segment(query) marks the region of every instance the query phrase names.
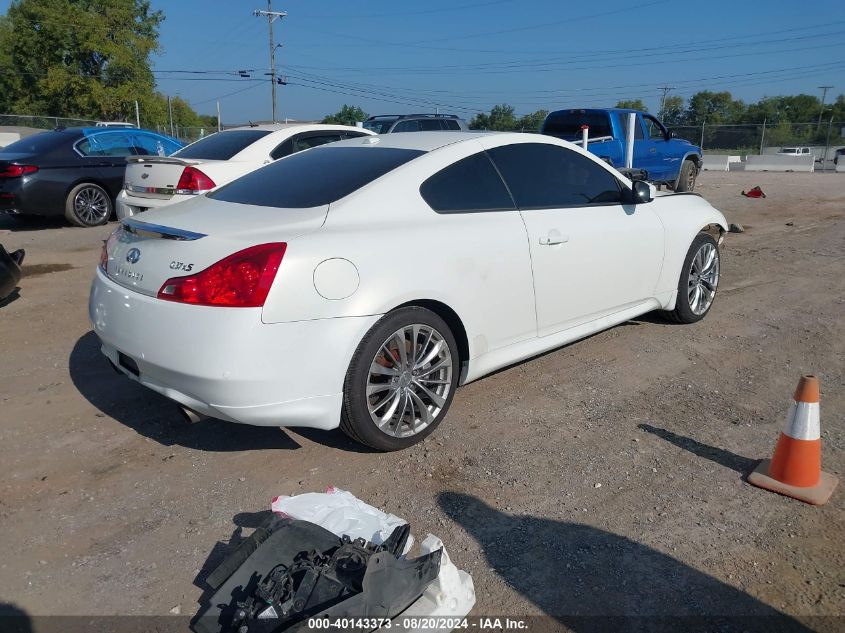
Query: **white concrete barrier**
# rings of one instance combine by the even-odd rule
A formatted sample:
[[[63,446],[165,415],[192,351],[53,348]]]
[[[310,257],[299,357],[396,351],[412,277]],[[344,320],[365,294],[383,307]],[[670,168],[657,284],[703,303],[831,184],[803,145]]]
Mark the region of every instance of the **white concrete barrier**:
[[[4,147],[18,141],[21,137],[19,133],[0,132],[0,148]]]
[[[721,154],[703,154],[702,169],[705,171],[727,171],[729,163],[729,156]]]
[[[802,172],[814,172],[815,162],[813,155],[796,156],[780,155],[749,155],[745,163],[745,171]]]

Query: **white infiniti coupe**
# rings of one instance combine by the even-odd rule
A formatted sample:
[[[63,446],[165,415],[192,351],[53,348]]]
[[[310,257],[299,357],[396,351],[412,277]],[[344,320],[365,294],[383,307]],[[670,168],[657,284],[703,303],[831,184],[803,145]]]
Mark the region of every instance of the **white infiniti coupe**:
[[[359,441],[380,450],[398,450],[420,441],[443,421],[458,385],[655,309],[684,324],[702,319],[712,306],[719,280],[719,244],[728,226],[723,215],[696,193],[657,193],[644,182],[632,182],[608,165],[570,143],[546,136],[523,134],[424,132],[354,139],[303,151],[252,172],[196,200],[124,220],[107,241],[90,293],[89,314],[105,355],[117,369],[198,414],[253,425],[340,428]]]

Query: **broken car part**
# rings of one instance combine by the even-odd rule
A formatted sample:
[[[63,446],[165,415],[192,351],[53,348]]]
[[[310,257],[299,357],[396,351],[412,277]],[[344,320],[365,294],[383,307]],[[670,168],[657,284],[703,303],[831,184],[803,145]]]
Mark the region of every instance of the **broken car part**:
[[[12,294],[17,287],[22,274],[21,267],[25,256],[25,252],[22,248],[9,254],[1,244],[0,247],[0,302]]]
[[[270,633],[305,630],[309,618],[394,618],[421,597],[440,572],[441,550],[432,551],[412,560],[398,558],[410,533],[407,525],[399,526],[382,545],[375,545],[361,538],[353,540],[346,536],[341,538],[313,523],[274,516],[260,528],[209,576],[208,583],[216,591],[202,607],[191,627],[198,633]]]

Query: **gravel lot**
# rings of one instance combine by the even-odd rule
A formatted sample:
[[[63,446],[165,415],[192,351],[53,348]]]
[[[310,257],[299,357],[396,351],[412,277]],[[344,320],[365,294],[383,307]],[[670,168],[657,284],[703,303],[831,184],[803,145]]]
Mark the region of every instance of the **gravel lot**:
[[[87,290],[102,240],[112,228],[74,229],[57,222],[20,224],[0,217],[0,243],[28,249],[21,295],[0,309],[3,345],[0,360],[0,524],[5,544],[0,561],[0,600],[32,614],[194,614],[202,579],[227,549],[261,520],[273,496],[338,486],[410,521],[416,536],[440,535],[457,564],[473,574],[478,597],[475,615],[752,615],[784,613],[800,618],[809,631],[845,629],[845,490],[841,486],[827,506],[816,508],[754,488],[743,481],[759,459],[770,456],[798,377],[805,372],[821,376],[824,469],[844,476],[845,448],[845,174],[712,173],[700,178],[700,192],[747,232],[729,236],[723,248],[723,279],[713,310],[701,324],[679,327],[649,315],[487,377],[459,390],[448,418],[433,437],[404,453],[368,453],[337,432],[252,428],[211,421],[186,426],[172,403],[111,371],[87,322]],[[769,197],[753,201],[739,193],[759,184]],[[563,626],[582,631],[579,621],[563,619]]]

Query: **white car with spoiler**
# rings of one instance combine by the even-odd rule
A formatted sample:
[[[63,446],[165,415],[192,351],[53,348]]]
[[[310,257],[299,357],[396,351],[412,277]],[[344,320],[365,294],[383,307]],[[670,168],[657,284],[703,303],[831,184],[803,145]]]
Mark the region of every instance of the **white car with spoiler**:
[[[701,320],[712,307],[720,277],[719,245],[728,226],[723,215],[696,193],[656,193],[646,182],[632,182],[597,157],[568,142],[539,134],[422,132],[353,139],[311,149],[265,166],[195,200],[123,220],[107,241],[91,289],[89,315],[105,355],[120,372],[181,404],[193,413],[251,425],[341,428],[353,438],[379,450],[398,450],[422,440],[441,423],[460,384],[654,310],[684,324]]]
[[[286,124],[259,125],[225,130],[200,139],[169,156],[145,156],[128,158],[123,188],[116,199],[116,211],[118,218],[126,218],[148,210],[190,199],[195,196],[210,191],[266,164],[305,149],[332,142],[374,134],[368,130],[350,126],[338,125],[290,123]]]

